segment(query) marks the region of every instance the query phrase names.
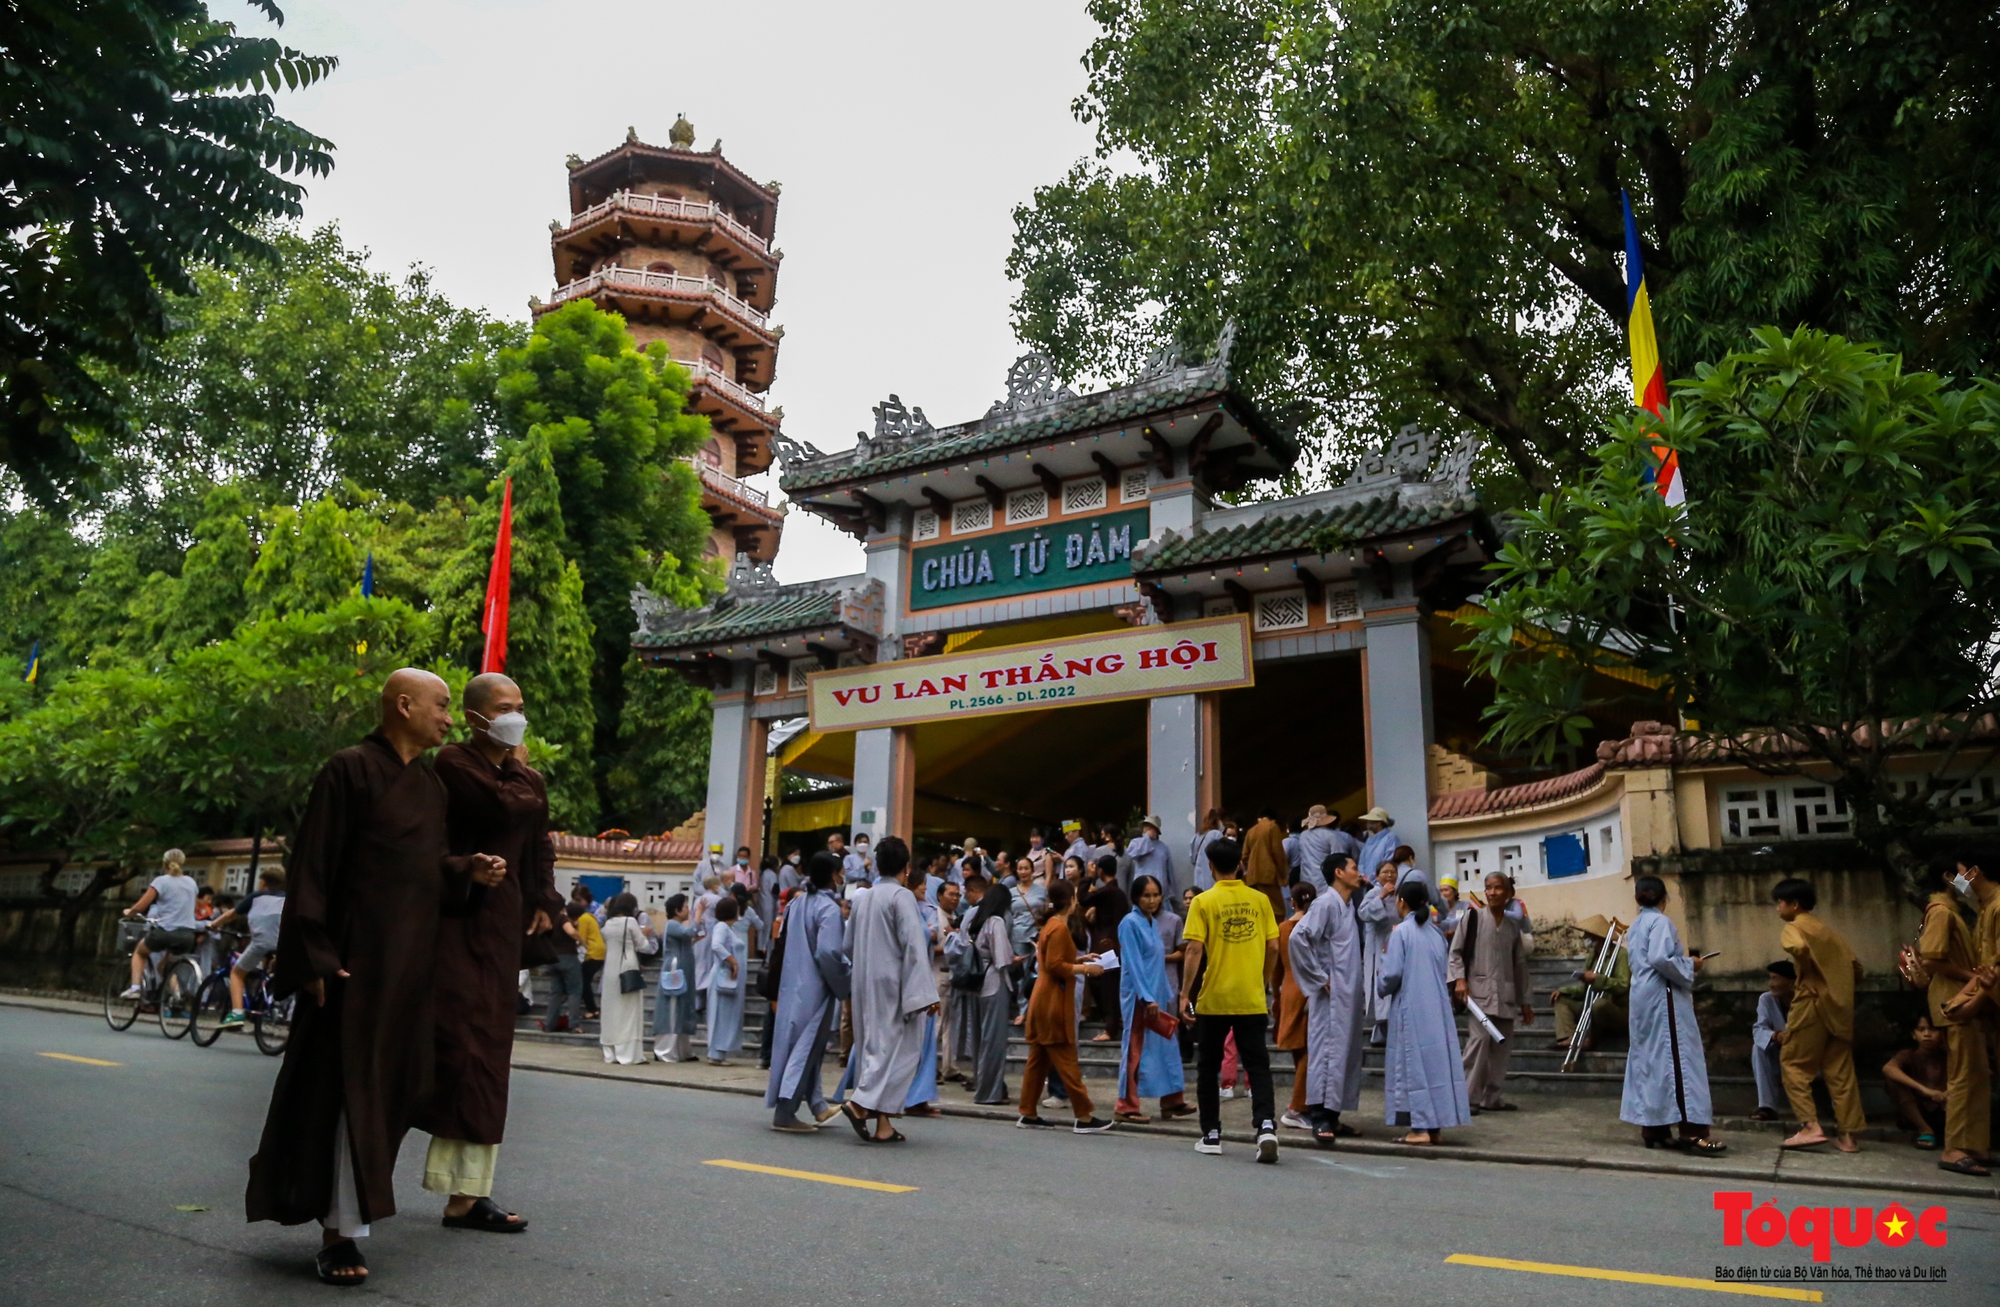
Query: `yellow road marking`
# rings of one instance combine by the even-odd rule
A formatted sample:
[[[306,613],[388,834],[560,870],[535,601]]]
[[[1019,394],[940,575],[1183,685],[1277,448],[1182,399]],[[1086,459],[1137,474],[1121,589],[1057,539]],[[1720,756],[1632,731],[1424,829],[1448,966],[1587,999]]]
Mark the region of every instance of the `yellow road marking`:
[[[1821,1291],[1768,1285],[1715,1282],[1693,1278],[1462,1254],[1448,1256],[1446,1262],[1496,1269],[1681,1288],[1800,1301],[1818,1302],[1824,1299]]]
[[[116,1067],[124,1065],[119,1062],[57,1052],[42,1052],[37,1055],[43,1057],[88,1065],[104,1067]]]
[[[889,1193],[907,1193],[918,1191],[916,1186],[899,1185],[815,1172],[776,1167],[717,1158],[703,1163],[711,1166]]]

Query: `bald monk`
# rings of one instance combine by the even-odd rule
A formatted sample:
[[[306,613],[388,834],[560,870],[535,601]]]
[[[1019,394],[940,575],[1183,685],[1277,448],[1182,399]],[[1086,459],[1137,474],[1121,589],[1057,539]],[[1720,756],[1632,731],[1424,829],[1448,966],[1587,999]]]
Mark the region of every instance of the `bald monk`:
[[[432,673],[408,668],[392,673],[382,691],[378,731],[330,758],[316,778],[292,846],[274,981],[277,996],[298,995],[293,1023],[246,1193],[247,1219],[324,1226],[316,1270],[327,1285],[357,1285],[369,1274],[355,1240],[368,1234],[371,1222],[394,1215],[393,1170],[401,1141],[430,1092],[433,1055],[432,1008],[433,960],[441,912],[464,904],[475,884],[490,888],[504,880],[505,865],[484,853],[455,859],[446,848],[446,789],[424,754],[441,744],[452,723],[449,687]]]
[[[519,968],[554,959],[541,937],[564,906],[554,888],[548,800],[542,776],[526,764],[524,699],[518,685],[500,673],[476,675],[466,685],[462,703],[472,738],[443,747],[435,766],[448,794],[448,845],[452,855],[487,854],[506,863],[505,878],[491,887],[474,889],[463,912],[447,911],[440,924],[436,963],[436,1093],[415,1124],[432,1135],[423,1180],[424,1189],[449,1195],[442,1222],[448,1227],[500,1233],[525,1231],[527,1220],[500,1207],[491,1196],[506,1119]]]

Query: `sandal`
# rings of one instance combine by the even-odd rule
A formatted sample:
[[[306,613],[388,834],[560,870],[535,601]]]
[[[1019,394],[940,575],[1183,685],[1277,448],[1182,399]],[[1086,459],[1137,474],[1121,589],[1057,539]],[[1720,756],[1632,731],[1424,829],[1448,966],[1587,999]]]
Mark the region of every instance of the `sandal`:
[[[945,1115],[942,1109],[934,1105],[928,1104],[923,1104],[907,1109],[906,1114],[914,1117],[933,1118],[940,1118]]]
[[[906,1137],[900,1131],[892,1129],[891,1134],[887,1137],[871,1135],[869,1136],[870,1142],[880,1144],[890,1144],[907,1142]]]
[[[1913,1145],[1919,1150],[1932,1151],[1937,1150],[1940,1146],[1937,1136],[1931,1133],[1918,1134]]]
[[[1397,1143],[1408,1146],[1436,1146],[1435,1136],[1427,1136],[1419,1139],[1416,1134],[1412,1132],[1396,1140]]]
[[[1719,1155],[1727,1151],[1727,1145],[1711,1139],[1690,1139],[1677,1142],[1677,1146],[1679,1150],[1692,1155],[1709,1156]]]
[[[1339,1136],[1339,1131],[1315,1130],[1313,1134],[1314,1141],[1321,1149],[1332,1149],[1336,1147]]]
[[[853,1104],[850,1102],[841,1106],[841,1112],[855,1132],[865,1142],[873,1142],[873,1136],[869,1130],[865,1111],[858,1117],[852,1109]]]
[[[1969,1157],[1964,1157],[1951,1162],[1940,1161],[1938,1165],[1941,1170],[1971,1177],[1985,1177],[1991,1175],[1990,1169]]]
[[[502,1209],[488,1197],[479,1197],[468,1211],[458,1216],[443,1216],[442,1223],[445,1228],[474,1230],[497,1233],[515,1233],[525,1231],[528,1225],[527,1220]]]
[[[321,1283],[336,1287],[352,1287],[364,1283],[367,1278],[367,1267],[355,1241],[351,1239],[343,1239],[318,1251],[315,1258],[316,1273]]]

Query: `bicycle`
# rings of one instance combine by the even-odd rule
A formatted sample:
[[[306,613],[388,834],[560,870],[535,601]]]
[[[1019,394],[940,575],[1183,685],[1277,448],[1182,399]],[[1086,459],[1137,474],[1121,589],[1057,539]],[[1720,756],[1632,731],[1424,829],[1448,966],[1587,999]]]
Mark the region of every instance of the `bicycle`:
[[[162,1036],[177,1040],[192,1031],[196,995],[202,982],[198,967],[191,957],[164,951],[149,958],[136,995],[129,994],[129,963],[116,964],[105,985],[103,1003],[105,1020],[113,1031],[127,1030],[149,1008],[156,1013]],[[145,916],[120,922],[119,942],[128,951],[142,939],[147,929],[161,924],[155,918]]]
[[[201,984],[196,994],[191,1032],[194,1045],[205,1048],[213,1045],[223,1031],[222,1021],[233,1010],[229,986],[229,974],[241,955],[242,933],[233,931],[218,935],[218,942],[223,943],[218,962]]]
[[[268,1056],[280,1056],[287,1045],[295,996],[275,1000],[270,995],[268,973],[260,968],[247,974],[244,984],[244,1009],[247,1025],[261,1051]],[[232,1010],[228,975],[241,955],[241,949],[231,948],[227,957],[203,983],[195,1005],[194,1042],[201,1047],[212,1047],[222,1032],[221,1020]]]

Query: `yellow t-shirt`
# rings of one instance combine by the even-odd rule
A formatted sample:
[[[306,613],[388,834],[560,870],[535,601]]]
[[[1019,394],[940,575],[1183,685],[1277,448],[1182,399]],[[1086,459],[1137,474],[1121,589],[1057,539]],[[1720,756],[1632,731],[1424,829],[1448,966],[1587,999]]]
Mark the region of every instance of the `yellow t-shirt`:
[[[1280,934],[1270,901],[1264,893],[1237,880],[1218,879],[1213,887],[1194,898],[1183,932],[1183,939],[1202,942],[1204,949],[1203,975],[1195,1006],[1198,1015],[1242,1015],[1268,1012],[1264,978],[1267,943]]]
[[[606,945],[597,922],[590,913],[585,912],[574,923],[585,949],[586,960],[603,961],[606,955]]]

